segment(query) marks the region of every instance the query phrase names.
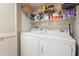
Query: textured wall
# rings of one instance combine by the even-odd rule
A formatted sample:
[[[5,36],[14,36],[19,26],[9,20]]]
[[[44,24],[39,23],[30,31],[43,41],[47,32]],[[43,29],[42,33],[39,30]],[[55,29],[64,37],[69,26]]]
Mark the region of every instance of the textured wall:
[[[31,27],[30,19],[22,12],[21,13],[22,18],[21,23],[21,32],[23,32],[30,31]]]
[[[37,27],[49,28],[49,29],[60,28],[68,27],[70,26],[68,25],[73,23],[73,20],[66,20],[68,21],[65,20],[63,21],[51,21],[50,23],[50,21],[39,23],[41,22],[37,23],[39,22],[35,23],[31,23],[33,24],[32,27],[39,26]]]

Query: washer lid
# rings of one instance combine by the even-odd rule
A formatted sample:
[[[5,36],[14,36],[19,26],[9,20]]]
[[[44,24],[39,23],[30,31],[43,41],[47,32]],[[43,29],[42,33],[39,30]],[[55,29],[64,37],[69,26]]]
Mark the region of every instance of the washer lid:
[[[58,33],[54,34],[48,35],[50,34],[44,35],[44,38],[50,38],[51,40],[55,40],[53,39],[60,41],[62,41],[70,43],[75,43],[75,39],[74,39],[68,34],[56,34]]]
[[[21,33],[21,36],[25,36],[36,37],[41,39],[44,38],[42,39],[47,39],[48,37],[48,40],[54,40],[67,43],[75,43],[75,41],[69,34],[63,33],[50,33],[52,34],[48,33],[47,34],[45,33],[39,33],[29,32],[28,32]]]

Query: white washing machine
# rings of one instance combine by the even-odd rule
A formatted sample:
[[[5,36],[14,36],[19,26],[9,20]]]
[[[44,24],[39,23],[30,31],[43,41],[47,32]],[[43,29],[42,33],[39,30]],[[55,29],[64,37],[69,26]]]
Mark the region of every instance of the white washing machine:
[[[34,32],[36,31],[32,32],[25,32],[21,33],[21,55],[24,56],[75,56],[75,44],[76,44],[74,39],[67,33],[58,31],[57,29],[56,31],[52,31],[42,32]]]

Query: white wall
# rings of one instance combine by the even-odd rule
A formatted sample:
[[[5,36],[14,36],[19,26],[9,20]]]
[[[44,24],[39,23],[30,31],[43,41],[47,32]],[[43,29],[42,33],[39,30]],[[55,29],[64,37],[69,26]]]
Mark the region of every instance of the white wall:
[[[17,29],[18,33],[23,32],[25,32],[30,31],[31,27],[31,24],[29,23],[30,19],[27,17],[26,16],[22,11],[21,6],[21,4],[19,2],[17,5]]]
[[[78,34],[79,34],[79,6],[76,7],[76,14],[77,15],[75,21],[74,21],[74,37],[75,37],[75,39],[77,40],[77,42],[79,41]],[[79,43],[78,44],[79,44]]]
[[[77,43],[77,48],[78,52],[77,50],[79,56],[79,6],[76,6],[76,15],[77,15],[75,20],[74,21],[74,37]]]
[[[21,49],[20,44],[20,33],[23,32],[29,31],[31,27],[31,24],[28,23],[28,19],[29,20],[22,11],[21,8],[21,4],[19,2],[17,5],[17,39],[18,43],[17,41],[18,47],[18,55],[22,54],[20,52],[20,47]]]
[[[31,26],[30,19],[22,12],[21,11],[22,16],[21,14],[22,18],[21,23],[21,32],[26,32],[31,30]]]

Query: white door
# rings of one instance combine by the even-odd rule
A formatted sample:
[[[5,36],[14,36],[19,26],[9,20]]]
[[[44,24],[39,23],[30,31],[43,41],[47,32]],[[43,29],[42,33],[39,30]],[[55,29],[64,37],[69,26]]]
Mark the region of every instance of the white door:
[[[39,50],[38,52],[39,48],[38,43],[38,38],[29,36],[21,36],[21,55],[24,56],[34,56],[38,55],[38,54]]]
[[[17,56],[17,42],[16,37],[12,37],[8,38],[0,39],[0,56]]]
[[[0,38],[4,38],[4,39],[1,41],[1,39],[0,39],[0,56],[7,56],[8,55],[8,56],[16,56],[18,52],[17,52],[17,49],[18,47],[17,47],[17,38],[16,37],[8,37],[8,35],[7,35],[8,33],[15,33],[15,34],[12,34],[12,35],[10,34],[10,36],[13,36],[14,35],[16,36],[17,33],[17,19],[16,19],[16,15],[15,15],[16,14],[15,11],[17,10],[15,8],[16,6],[15,6],[15,3],[0,3]],[[5,36],[9,38],[4,38]],[[2,34],[3,34],[3,35]],[[2,35],[2,36],[1,36]]]
[[[40,55],[47,56],[71,56],[71,46],[69,45],[59,43],[48,41],[41,40],[40,43]]]

